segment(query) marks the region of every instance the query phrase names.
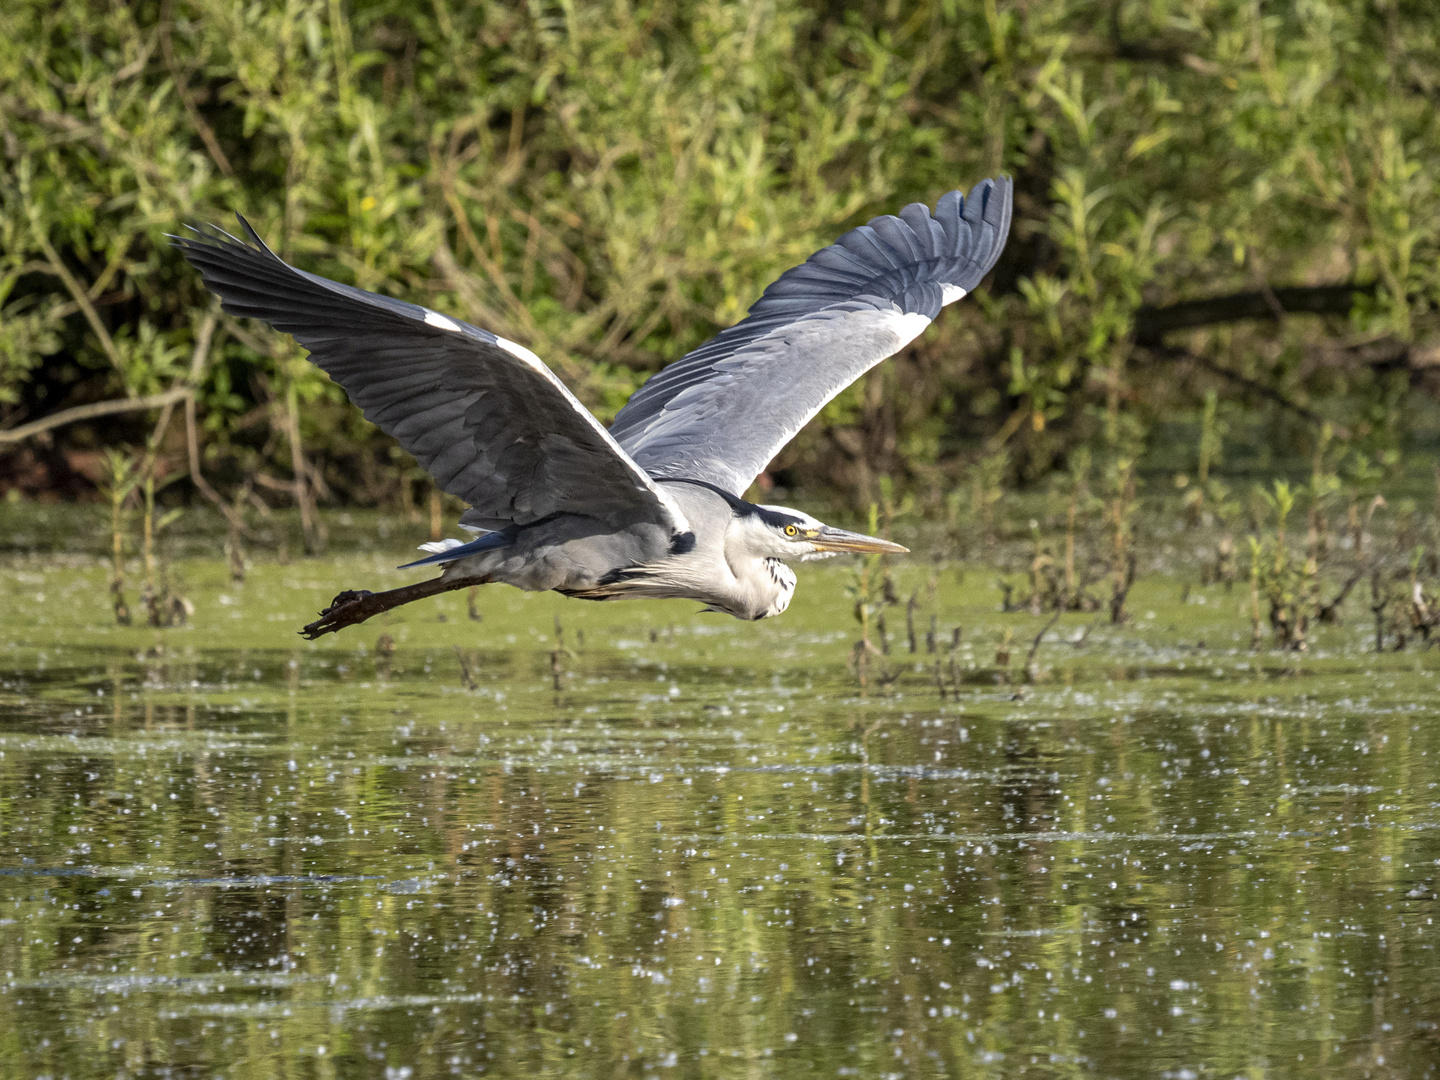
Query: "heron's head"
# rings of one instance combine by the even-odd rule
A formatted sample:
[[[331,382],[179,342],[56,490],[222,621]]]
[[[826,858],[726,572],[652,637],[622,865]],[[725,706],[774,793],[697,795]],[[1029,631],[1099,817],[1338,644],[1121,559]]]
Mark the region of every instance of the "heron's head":
[[[829,526],[805,513],[788,507],[746,504],[748,512],[739,515],[746,546],[754,555],[764,558],[795,559],[804,561],[826,558],[839,554],[870,553],[906,553],[909,549],[889,541]]]

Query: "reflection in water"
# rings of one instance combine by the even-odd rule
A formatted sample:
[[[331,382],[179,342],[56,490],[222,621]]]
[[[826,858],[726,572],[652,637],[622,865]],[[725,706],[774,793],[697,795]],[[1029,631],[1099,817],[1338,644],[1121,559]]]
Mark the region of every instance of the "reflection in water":
[[[378,667],[351,644],[286,652],[199,646],[168,660],[100,646],[14,653],[0,688],[0,992],[10,1023],[0,1049],[3,1076],[628,1076],[673,1066],[684,1075],[1434,1076],[1439,1055],[1440,730],[1433,659],[1336,655],[1308,660],[1305,678],[1218,650],[1187,671],[1182,650],[1125,656],[1126,681],[1111,680],[1116,642],[1055,647],[1056,674],[1020,698],[976,669],[956,700],[939,698],[925,664],[869,697],[856,697],[842,641],[796,624],[723,629],[697,618],[656,636],[586,623],[587,652],[568,660],[564,691],[553,691],[548,608],[533,610],[534,635],[472,654],[467,691],[449,646],[401,645]]]

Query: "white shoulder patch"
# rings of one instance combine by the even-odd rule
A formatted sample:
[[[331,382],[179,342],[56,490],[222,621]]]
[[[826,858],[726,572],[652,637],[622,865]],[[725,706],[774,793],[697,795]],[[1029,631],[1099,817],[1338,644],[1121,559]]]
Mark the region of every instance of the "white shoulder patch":
[[[497,337],[497,345],[522,361],[535,369],[548,372],[548,369],[541,359],[534,352],[523,346],[502,337]]]
[[[460,332],[460,326],[455,322],[447,317],[436,312],[427,310],[424,319],[425,324],[452,332]]]
[[[927,316],[918,312],[903,313],[899,312],[889,312],[887,318],[899,341],[896,351],[920,335],[932,320]]]
[[[418,550],[434,553],[442,553],[456,547],[462,546],[464,542],[458,539],[452,538],[447,538],[439,541],[428,542],[419,546]]]
[[[947,305],[959,300],[967,295],[966,290],[958,286],[950,284],[942,284],[941,288],[942,292],[942,306]]]

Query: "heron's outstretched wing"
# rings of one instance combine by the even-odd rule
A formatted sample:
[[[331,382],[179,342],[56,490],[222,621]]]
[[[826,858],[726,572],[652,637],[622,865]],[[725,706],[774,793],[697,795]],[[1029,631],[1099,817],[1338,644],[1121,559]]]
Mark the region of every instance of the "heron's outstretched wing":
[[[472,505],[461,521],[490,529],[529,524],[557,513],[583,514],[617,527],[647,520],[681,533],[690,531],[683,514],[532,351],[491,333],[419,306],[372,293],[294,269],[275,256],[241,218],[254,246],[218,231],[175,241],[231,314],[258,318],[293,336],[378,427],[395,438],[445,490]]]
[[[971,291],[996,262],[1006,239],[1011,216],[1012,181],[984,180],[966,196],[957,190],[942,197],[934,213],[918,202],[853,230],[771,284],[742,321],[649,379],[618,414],[609,432],[650,475],[705,479],[739,496],[788,441],[834,396],[869,369],[917,337],[943,307]]]

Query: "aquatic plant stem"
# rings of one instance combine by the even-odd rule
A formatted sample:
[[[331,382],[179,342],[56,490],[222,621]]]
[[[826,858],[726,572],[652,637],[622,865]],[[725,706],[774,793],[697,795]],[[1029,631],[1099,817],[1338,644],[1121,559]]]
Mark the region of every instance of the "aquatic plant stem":
[[[142,600],[146,608],[148,624],[153,627],[161,627],[160,600],[156,586],[156,563],[154,549],[154,480],[152,471],[147,470],[142,482],[143,497],[142,538],[142,553],[144,572]]]
[[[1258,539],[1252,535],[1249,539],[1250,555],[1250,609],[1252,626],[1251,651],[1259,651],[1262,641],[1262,627],[1260,601],[1261,555],[1263,549]]]
[[[1031,683],[1038,681],[1038,670],[1036,664],[1036,658],[1039,649],[1045,637],[1058,621],[1063,613],[1066,605],[1062,602],[1057,604],[1051,617],[1036,635],[1027,654],[1025,665],[1026,680]]]
[[[1127,618],[1125,607],[1129,589],[1133,583],[1136,570],[1135,555],[1129,550],[1130,532],[1130,519],[1135,505],[1135,461],[1129,457],[1121,457],[1114,463],[1113,494],[1109,514],[1112,530],[1112,595],[1110,603],[1110,618],[1113,625],[1123,623]]]
[[[301,521],[303,541],[307,554],[319,554],[324,548],[323,526],[318,525],[307,473],[299,422],[298,392],[294,378],[287,380],[283,419],[291,454],[291,464],[294,475],[293,490]]]
[[[1078,491],[1072,489],[1067,507],[1065,542],[1064,571],[1064,585],[1066,596],[1071,599],[1077,597],[1075,565],[1075,531],[1078,508],[1077,507]]]
[[[126,516],[125,506],[133,492],[136,484],[133,460],[126,454],[112,448],[106,451],[106,459],[109,470],[108,482],[101,488],[108,494],[111,508],[112,556],[112,571],[110,585],[114,615],[118,625],[131,625],[131,614],[124,597],[125,572]]]

